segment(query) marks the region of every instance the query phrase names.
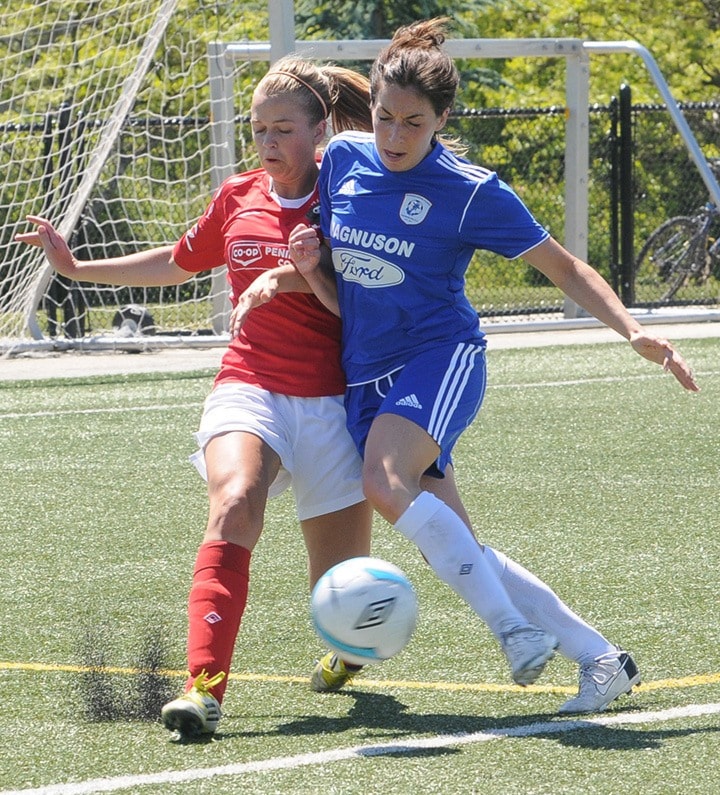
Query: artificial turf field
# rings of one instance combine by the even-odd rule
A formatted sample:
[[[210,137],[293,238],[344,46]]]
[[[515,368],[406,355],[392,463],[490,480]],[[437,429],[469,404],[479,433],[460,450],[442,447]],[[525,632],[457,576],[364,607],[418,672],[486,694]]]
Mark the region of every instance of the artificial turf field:
[[[372,553],[401,565],[413,582],[420,598],[420,624],[408,648],[395,658],[364,673],[342,694],[317,695],[306,684],[313,662],[323,651],[310,626],[303,545],[288,495],[269,503],[265,533],[254,555],[250,595],[218,734],[209,742],[175,745],[157,720],[158,709],[184,682],[185,605],[192,566],[206,517],[206,490],[187,459],[212,372],[0,382],[0,423],[3,579],[0,589],[0,737],[0,794],[17,791],[52,793],[320,793],[720,793],[720,655],[717,589],[720,558],[720,339],[683,340],[679,347],[697,372],[703,392],[692,396],[623,343],[489,352],[490,385],[481,414],[455,449],[458,480],[478,535],[544,578],[577,611],[633,654],[643,673],[643,686],[599,716],[559,719],[554,711],[576,688],[576,667],[557,657],[535,687],[512,687],[504,659],[487,630],[430,571],[410,544],[378,518]]]

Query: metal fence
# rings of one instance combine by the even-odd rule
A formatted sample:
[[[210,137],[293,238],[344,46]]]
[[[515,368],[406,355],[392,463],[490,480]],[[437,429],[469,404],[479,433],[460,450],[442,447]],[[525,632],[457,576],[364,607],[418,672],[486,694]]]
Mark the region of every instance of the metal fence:
[[[632,105],[623,130],[619,102],[615,100],[608,105],[590,107],[590,160],[588,261],[604,275],[630,307],[659,307],[673,305],[700,305],[717,306],[720,301],[720,274],[715,270],[702,282],[688,282],[669,300],[662,300],[662,279],[638,281],[634,261],[649,233],[670,217],[690,214],[708,200],[708,193],[664,105]],[[477,110],[453,117],[450,128],[474,143],[468,157],[497,170],[515,189],[540,221],[561,241],[564,221],[563,162],[564,108]],[[563,308],[562,295],[544,282],[540,275],[522,262],[506,262],[485,253],[478,253],[468,274],[468,290],[482,316],[492,318],[523,315],[559,314]],[[703,152],[711,159],[720,156],[720,101],[679,105]],[[629,146],[629,157],[623,157],[623,146]]]
[[[706,189],[663,105],[631,105],[629,128],[622,129],[617,102],[590,108],[590,160],[588,258],[630,306],[697,305],[716,306],[720,301],[720,273],[713,272],[701,283],[687,283],[670,301],[660,302],[661,285],[634,284],[633,260],[649,233],[669,217],[689,213],[708,199]],[[470,110],[453,114],[446,132],[461,137],[469,146],[468,159],[496,170],[518,193],[541,223],[562,241],[566,213],[564,181],[565,108],[556,106],[543,108]],[[558,317],[563,313],[564,296],[522,260],[511,261],[478,251],[467,274],[467,291],[484,320]],[[72,236],[80,258],[115,256],[120,233],[111,242],[106,231],[107,223],[134,224],[133,237],[139,244],[157,245],[157,218],[131,218],[119,195],[96,195]],[[680,105],[702,150],[710,157],[720,156],[720,101]],[[77,323],[77,336],[83,336],[83,316],[93,304],[93,290],[84,290],[80,297],[75,286],[57,281],[51,285],[55,305],[62,306],[65,294],[65,334]],[[190,155],[183,151],[184,137],[178,133],[172,154],[168,156],[168,129],[197,127],[197,136],[209,136],[208,118],[161,119],[165,135],[162,157],[179,162]],[[159,140],[148,125],[129,118],[118,143],[119,152],[138,150],[137,138],[146,130],[148,138],[139,148],[150,154]],[[235,119],[240,139],[250,140],[246,118]],[[52,143],[46,137],[48,127],[33,131],[40,137],[45,136],[45,157],[53,157]],[[126,184],[132,184],[132,158],[125,156]],[[197,179],[206,179],[208,164],[199,160]],[[630,167],[621,152],[629,139],[631,148]],[[114,208],[120,206],[122,218],[113,221]],[[159,298],[142,294],[141,302]],[[139,299],[128,293],[128,303]]]

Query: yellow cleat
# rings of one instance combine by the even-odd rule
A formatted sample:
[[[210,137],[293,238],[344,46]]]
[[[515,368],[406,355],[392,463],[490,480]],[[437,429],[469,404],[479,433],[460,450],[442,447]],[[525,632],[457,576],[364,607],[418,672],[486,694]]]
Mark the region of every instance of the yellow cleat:
[[[214,733],[221,715],[220,705],[217,699],[209,692],[212,687],[220,683],[226,676],[225,672],[221,672],[209,678],[204,670],[195,679],[192,688],[183,695],[167,704],[162,708],[161,717],[165,727],[183,738],[191,738]]]
[[[331,692],[339,690],[353,678],[362,668],[353,666],[349,667],[334,652],[328,652],[316,664],[311,677],[311,688],[317,692]]]

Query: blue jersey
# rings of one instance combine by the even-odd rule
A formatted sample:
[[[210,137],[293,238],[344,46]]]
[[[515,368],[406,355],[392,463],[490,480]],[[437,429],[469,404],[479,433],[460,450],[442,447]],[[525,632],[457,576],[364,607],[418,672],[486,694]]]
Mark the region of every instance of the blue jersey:
[[[324,154],[320,174],[321,227],[332,247],[343,330],[343,364],[349,384],[367,383],[405,365],[413,356],[445,343],[483,341],[478,316],[464,293],[465,274],[475,249],[485,249],[513,259],[535,247],[548,236],[514,192],[493,173],[453,154],[439,142],[422,162],[409,171],[391,172],[380,162],[371,133],[346,132],[333,137]]]

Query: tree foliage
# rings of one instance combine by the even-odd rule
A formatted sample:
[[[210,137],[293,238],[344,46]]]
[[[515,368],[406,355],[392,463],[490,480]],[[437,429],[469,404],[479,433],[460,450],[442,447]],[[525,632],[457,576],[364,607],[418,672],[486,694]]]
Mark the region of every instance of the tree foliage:
[[[643,0],[627,0],[613,4],[598,0],[512,0],[506,3],[501,0],[481,10],[477,15],[481,37],[517,37],[576,38],[589,41],[636,41],[651,53],[677,99],[685,101],[701,101],[720,95],[720,65],[716,56],[720,46],[720,0],[687,0],[680,4],[670,0],[654,0],[651,10]],[[656,102],[661,100],[641,59],[628,54],[610,55],[591,55],[591,98],[593,102],[606,103],[623,82],[633,85],[637,102]],[[511,61],[503,66],[503,78],[511,85],[518,104],[536,104],[557,101],[558,76],[564,65],[556,62]]]
[[[447,4],[433,0],[405,0],[401,2],[386,0],[322,0],[318,3],[311,0],[299,0],[295,3],[296,25],[298,37],[313,39],[389,39],[397,28],[417,20],[452,14],[453,18],[460,20],[455,34],[462,37],[474,36],[468,23],[461,18],[466,14],[471,17],[480,10],[493,4],[495,0],[457,0],[449,11]]]
[[[679,5],[673,0],[654,0],[651,11],[644,0],[627,0],[613,4],[600,0],[459,0],[449,9],[445,3],[428,0],[298,0],[295,4],[297,38],[313,39],[389,38],[397,27],[418,19],[448,15],[453,19],[453,35],[460,38],[573,38],[592,41],[635,41],[649,50],[677,98],[686,101],[700,101],[720,94],[720,63],[716,57],[720,47],[720,0],[687,0]],[[510,59],[485,63],[478,71],[477,65],[464,67],[474,69],[478,104],[491,106],[503,104],[530,106],[562,101],[564,63],[559,60]],[[633,84],[638,102],[658,102],[660,97],[641,59],[629,54],[591,56],[592,102],[606,103],[623,82]]]

